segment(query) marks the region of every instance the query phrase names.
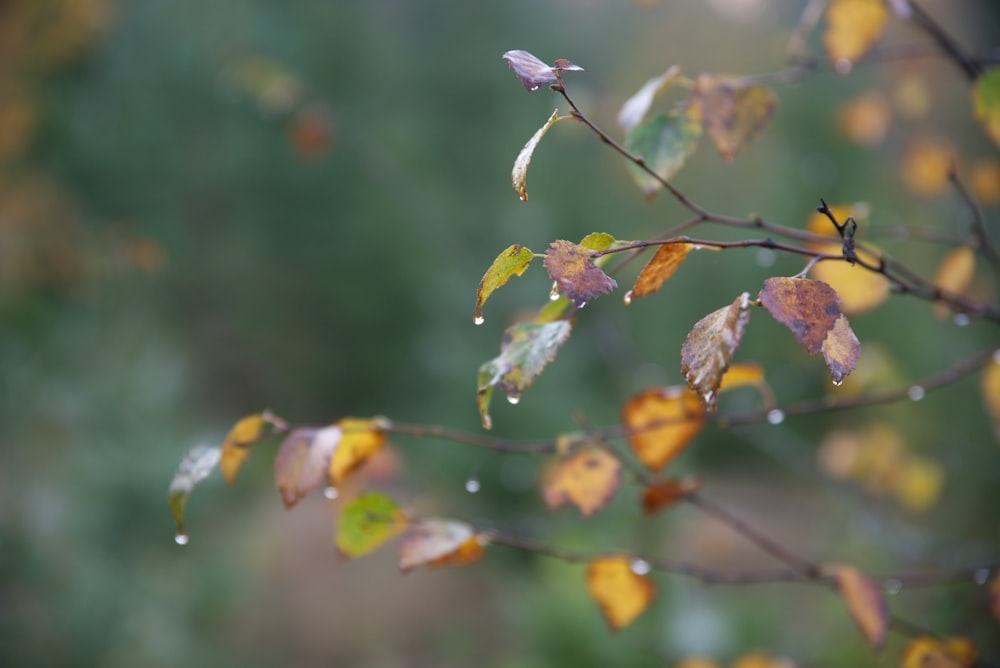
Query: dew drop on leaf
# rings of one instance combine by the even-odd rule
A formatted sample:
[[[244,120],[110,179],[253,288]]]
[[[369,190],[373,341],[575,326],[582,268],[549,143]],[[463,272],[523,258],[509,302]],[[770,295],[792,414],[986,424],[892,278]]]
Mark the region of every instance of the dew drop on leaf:
[[[182,533],[178,533],[175,537],[175,543],[182,546],[188,544],[189,538],[187,534]]]
[[[323,494],[326,499],[331,500],[338,498],[339,492],[336,487],[331,486],[327,486],[324,490]]]
[[[887,594],[891,595],[895,595],[899,593],[902,589],[902,582],[897,579],[891,579],[884,582],[884,587]]]
[[[919,401],[923,399],[925,395],[925,391],[924,388],[918,385],[914,385],[908,389],[907,394],[909,398],[913,401]]]
[[[481,484],[479,480],[471,476],[465,483],[465,489],[468,493],[473,494],[478,493],[481,488]]]
[[[771,409],[766,415],[767,422],[773,425],[777,425],[782,423],[786,416],[784,412],[780,409]]]
[[[517,405],[520,401],[521,397],[520,394],[514,393],[508,393],[507,398],[508,402],[512,405]]]
[[[651,570],[651,565],[643,559],[636,558],[631,560],[630,565],[630,570],[637,575],[647,575]]]
[[[473,320],[474,324],[478,326],[484,324],[485,320],[486,319],[482,316],[475,316]]]
[[[986,568],[978,568],[974,573],[974,580],[977,585],[984,585],[989,578],[990,573],[990,569]]]
[[[632,300],[633,293],[631,289],[629,291],[625,293],[623,300],[624,304],[627,306],[631,304]]]

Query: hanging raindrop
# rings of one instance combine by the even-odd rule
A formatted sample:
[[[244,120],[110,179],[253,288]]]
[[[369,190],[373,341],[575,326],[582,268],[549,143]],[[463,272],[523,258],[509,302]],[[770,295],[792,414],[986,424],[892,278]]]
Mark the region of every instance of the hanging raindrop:
[[[651,565],[645,560],[638,558],[633,558],[630,563],[630,570],[636,575],[640,575],[640,576],[648,574],[651,570]]]
[[[335,487],[331,486],[327,486],[324,490],[323,494],[326,499],[331,500],[336,499],[339,495],[339,491]]]
[[[834,386],[839,387],[843,384],[843,377],[839,377],[841,378],[833,378],[832,382]]]
[[[468,493],[473,494],[478,493],[481,488],[481,484],[479,480],[473,477],[471,477],[465,481],[465,489]]]
[[[901,581],[897,579],[888,579],[884,584],[884,588],[886,592],[890,595],[896,595],[901,591],[903,586]]]
[[[990,572],[990,568],[978,568],[974,573],[974,580],[977,585],[982,585],[986,583],[989,578]]]
[[[773,409],[767,412],[766,418],[769,424],[776,425],[781,424],[785,420],[786,414],[780,409]]]
[[[187,545],[189,541],[188,535],[184,533],[178,533],[175,537],[175,543],[178,545]]]
[[[485,318],[484,317],[480,315],[476,315],[473,321],[476,326],[481,325],[485,322]]]
[[[970,316],[966,313],[957,313],[954,317],[954,322],[957,326],[962,327],[966,326],[970,324],[971,320]]]
[[[507,393],[507,401],[512,405],[517,405],[521,400],[520,394],[514,393]]]
[[[623,300],[624,304],[627,306],[631,304],[633,295],[633,291],[629,289],[629,291],[625,293]]]
[[[908,389],[907,394],[909,398],[913,401],[918,401],[922,400],[925,396],[925,392],[924,388],[918,385],[914,385]]]
[[[558,284],[554,281],[548,297],[551,301],[555,301],[559,299],[560,295],[558,288]]]

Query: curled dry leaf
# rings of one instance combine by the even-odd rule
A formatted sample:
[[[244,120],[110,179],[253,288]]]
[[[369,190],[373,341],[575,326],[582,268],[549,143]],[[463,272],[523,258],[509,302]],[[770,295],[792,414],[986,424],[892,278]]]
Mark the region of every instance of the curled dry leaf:
[[[699,491],[702,482],[696,478],[689,477],[681,479],[668,479],[657,481],[645,487],[641,499],[641,504],[646,514],[653,514],[669,508],[693,493]]]
[[[560,119],[557,108],[549,118],[535,133],[524,146],[516,157],[512,171],[512,185],[522,201],[527,201],[526,179],[527,173],[534,151],[542,138],[551,126],[555,124]]]
[[[399,567],[404,572],[421,565],[439,566],[468,564],[480,560],[484,552],[484,547],[490,540],[486,534],[478,533],[468,524],[452,520],[429,518],[416,522],[405,535],[401,544]]]
[[[521,276],[530,264],[534,256],[531,250],[518,244],[513,244],[498,255],[484,275],[478,286],[474,320],[475,324],[481,324],[483,320],[483,307],[486,301],[495,290],[502,286],[513,276]]]
[[[681,349],[682,374],[689,386],[702,400],[709,411],[715,411],[719,389],[736,350],[740,345],[749,316],[749,294],[744,292],[729,305],[711,313],[697,322],[689,333]]]
[[[823,38],[824,47],[832,60],[855,62],[862,56],[881,38],[889,17],[889,12],[882,0],[831,0],[826,12],[827,28]]]
[[[591,257],[593,250],[561,239],[551,243],[544,260],[544,265],[562,293],[571,300],[576,308],[581,308],[589,301],[614,290],[617,286],[616,282],[595,265]]]
[[[933,283],[944,293],[952,295],[961,295],[971,283],[975,272],[975,254],[972,249],[966,246],[961,246],[951,250],[944,258],[939,266]],[[935,313],[939,318],[947,315],[949,309],[948,305],[939,301],[935,306]]]
[[[389,540],[405,530],[409,522],[407,515],[391,498],[376,492],[369,492],[359,496],[343,506],[338,522],[336,537],[336,545],[340,553],[349,558],[357,558],[373,551]]]
[[[618,115],[617,120],[627,135],[638,125],[642,122],[656,96],[668,88],[681,76],[681,69],[679,65],[673,65],[662,74],[649,80],[632,96],[624,103]]]
[[[705,409],[700,397],[687,387],[674,386],[663,388],[651,388],[635,395],[623,406],[623,422],[629,431],[628,437],[631,448],[645,465],[655,471],[660,470],[684,450],[703,427],[705,419]]]
[[[854,567],[849,565],[835,565],[824,569],[835,578],[842,597],[851,615],[870,644],[877,649],[883,645],[887,636],[889,627],[889,614],[886,599],[880,586],[866,577]]]
[[[1000,444],[1000,348],[994,353],[990,362],[986,365],[981,380],[981,391],[984,404],[993,424],[993,430],[996,440]]]
[[[976,80],[972,92],[975,114],[994,143],[1000,146],[1000,66],[993,66]]]
[[[705,74],[698,77],[695,83],[692,101],[700,113],[704,130],[711,139],[723,159],[730,160],[751,140],[762,132],[772,121],[777,105],[777,99],[773,91],[765,86],[750,86],[741,84],[738,77]]]
[[[196,485],[208,477],[220,461],[221,455],[220,448],[216,447],[196,446],[189,451],[182,460],[171,482],[168,492],[168,499],[176,526],[178,537],[185,536],[184,521],[184,515],[187,500]]]
[[[677,108],[667,114],[659,114],[635,127],[626,137],[625,148],[632,154],[641,158],[644,164],[662,179],[669,180],[683,165],[696,148],[702,132],[701,119],[693,109]],[[651,199],[662,186],[661,182],[639,166],[630,162],[628,166],[630,172],[647,199]]]
[[[587,569],[587,588],[592,597],[598,602],[610,627],[617,631],[627,626],[646,610],[653,599],[656,589],[655,583],[647,576],[638,574],[632,570],[632,559],[626,555],[592,560]]]
[[[968,639],[957,637],[948,637],[941,639],[925,636],[921,636],[912,640],[904,650],[900,664],[900,668],[969,668],[975,665],[977,660],[977,654],[975,648]]]
[[[583,68],[576,65],[565,59],[557,59],[554,65],[548,65],[532,54],[523,50],[511,50],[503,54],[502,58],[507,61],[509,66],[520,80],[525,89],[532,93],[542,86],[556,84],[558,80],[558,72],[565,71],[583,71]]]
[[[659,290],[680,266],[693,246],[687,243],[666,243],[661,246],[639,274],[633,287],[629,292],[629,298],[646,296]]]
[[[621,463],[610,451],[602,447],[583,447],[561,458],[546,472],[542,484],[543,497],[549,508],[556,508],[566,503],[570,503],[577,506],[583,516],[590,516],[603,507],[611,500],[621,481]]]

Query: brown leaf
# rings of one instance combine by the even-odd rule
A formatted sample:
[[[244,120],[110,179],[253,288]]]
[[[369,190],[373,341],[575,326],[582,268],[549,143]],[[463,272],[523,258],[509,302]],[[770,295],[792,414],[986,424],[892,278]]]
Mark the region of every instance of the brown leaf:
[[[633,450],[641,461],[652,470],[660,470],[684,450],[702,428],[705,420],[705,409],[700,397],[686,387],[674,386],[663,388],[652,388],[634,395],[623,407],[623,422],[629,430],[628,439]]]
[[[642,495],[641,502],[645,514],[653,514],[671,507],[700,488],[702,483],[698,478],[689,478],[679,479],[668,479],[657,481],[645,487]]]
[[[276,482],[286,509],[290,509],[309,493],[321,485],[328,473],[331,457],[341,438],[341,429],[335,425],[324,428],[310,428],[306,427],[294,429],[279,446],[279,451],[274,463]]]
[[[654,582],[645,575],[640,575],[633,571],[631,558],[624,556],[593,559],[587,569],[587,585],[589,593],[598,602],[610,627],[614,630],[619,630],[627,626],[647,608],[655,595],[656,587]]]
[[[876,42],[880,39],[888,21],[889,14],[883,0],[832,0],[826,12],[827,29],[823,37],[823,43],[830,58],[835,61],[843,60],[852,63],[856,61]]]
[[[544,264],[550,276],[565,296],[571,300],[576,308],[582,308],[588,301],[614,290],[617,286],[616,282],[595,265],[591,257],[593,251],[584,247],[565,240],[558,240],[551,243],[545,257]]]
[[[688,384],[701,398],[709,411],[714,411],[717,405],[718,391],[724,376],[741,341],[750,315],[748,310],[749,294],[745,292],[729,305],[711,313],[697,322],[689,333],[681,349],[682,374]]]
[[[860,355],[860,343],[850,326],[846,317],[842,313],[837,319],[832,330],[827,334],[821,348],[825,362],[836,385],[840,385],[845,377],[855,369]]]
[[[889,627],[889,615],[887,603],[882,589],[874,582],[870,580],[854,567],[849,565],[836,565],[827,569],[835,578],[844,601],[850,613],[866,638],[876,649],[883,645],[887,636]]]
[[[555,84],[558,80],[557,72],[564,71],[584,71],[581,67],[575,65],[565,59],[557,59],[553,66],[548,65],[529,52],[521,50],[511,50],[503,54],[502,58],[507,61],[509,66],[521,81],[524,88],[530,92],[537,90],[543,85]]]
[[[974,646],[966,638],[948,637],[941,640],[927,636],[921,636],[912,640],[904,650],[900,664],[900,668],[969,668],[975,665],[977,656]]]
[[[453,520],[429,518],[417,522],[405,533],[401,546],[399,567],[404,572],[421,565],[455,565],[471,563],[480,559],[483,554],[483,548],[490,540],[486,534],[478,533],[468,524]]]
[[[562,458],[548,471],[543,480],[543,497],[549,508],[556,508],[566,503],[570,503],[578,507],[583,516],[590,516],[609,502],[620,484],[621,476],[621,463],[611,452],[602,447],[591,447],[580,449]]]
[[[770,88],[763,86],[749,86],[741,84],[738,77],[719,75],[700,75],[696,81],[693,93],[693,105],[699,108],[705,130],[724,159],[731,160],[748,142],[759,134],[770,124],[777,106],[777,98]]]
[[[685,259],[692,246],[687,243],[671,243],[661,245],[655,254],[639,274],[633,287],[628,294],[629,301],[634,297],[642,297],[658,291],[662,286],[673,274]]]
[[[810,354],[815,355],[819,353],[828,334],[833,328],[841,314],[838,295],[829,285],[821,281],[791,278],[775,277],[766,280],[760,294],[760,301],[777,321],[787,326]]]

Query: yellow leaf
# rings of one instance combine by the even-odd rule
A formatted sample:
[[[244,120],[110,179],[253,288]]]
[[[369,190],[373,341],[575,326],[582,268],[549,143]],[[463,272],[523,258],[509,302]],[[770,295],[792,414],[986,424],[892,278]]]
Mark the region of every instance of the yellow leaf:
[[[674,665],[674,668],[721,668],[720,664],[714,659],[707,657],[688,657],[684,658]]]
[[[646,576],[635,573],[632,568],[632,561],[627,555],[597,559],[590,562],[587,573],[587,589],[600,606],[610,627],[614,630],[619,630],[627,626],[649,606],[655,594],[656,587],[654,582]]]
[[[938,268],[934,281],[935,285],[944,292],[953,295],[961,295],[969,286],[973,278],[975,270],[975,254],[972,249],[966,246],[960,246],[950,251],[944,258]],[[935,304],[935,313],[939,318],[947,315],[949,308],[946,304],[939,302]]]
[[[856,62],[876,42],[880,39],[889,18],[889,13],[882,0],[832,0],[826,11],[827,28],[823,38],[823,43],[830,58],[835,61]]]
[[[860,145],[873,146],[880,144],[885,138],[890,127],[892,114],[891,107],[884,94],[878,91],[873,91],[855,98],[843,104],[838,111],[838,119],[841,130],[849,140]]]
[[[621,477],[621,463],[609,450],[599,447],[581,449],[561,459],[548,471],[543,480],[543,496],[547,505],[551,508],[556,508],[566,503],[571,503],[579,508],[582,515],[589,516],[607,504],[617,490]]]
[[[531,250],[518,244],[513,244],[497,256],[481,280],[477,292],[477,297],[474,318],[475,324],[483,324],[482,312],[485,302],[494,291],[505,284],[513,276],[519,276],[523,274],[530,264],[534,256]]]
[[[329,465],[329,478],[330,484],[336,486],[343,480],[346,475],[363,464],[383,446],[386,440],[384,432],[379,429],[376,420],[351,418],[344,418],[334,425],[340,430],[339,441],[335,446]]]
[[[263,435],[264,428],[269,424],[273,424],[271,417],[267,413],[250,415],[240,419],[231,429],[223,442],[220,467],[223,476],[228,484],[233,485],[239,470],[249,455],[249,446],[259,440]]]
[[[941,194],[949,189],[949,175],[953,169],[956,161],[955,150],[948,142],[924,136],[914,140],[908,145],[901,158],[900,176],[905,186],[917,195],[930,198]]]
[[[893,98],[896,109],[901,116],[911,120],[920,118],[926,115],[932,106],[933,94],[924,78],[918,74],[913,73],[901,76],[893,92]]]
[[[823,569],[833,575],[836,580],[843,599],[851,615],[868,641],[877,649],[884,644],[889,628],[889,614],[885,597],[880,587],[851,565],[837,565]]]
[[[705,420],[705,410],[700,397],[686,387],[674,386],[670,387],[648,389],[633,396],[623,407],[623,421],[629,430],[629,442],[637,456],[645,465],[654,470],[659,470],[680,454],[701,429]]]
[[[892,477],[892,492],[902,506],[907,509],[914,512],[922,512],[934,506],[940,497],[945,480],[944,472],[939,464],[931,459],[915,455],[908,455],[902,459],[899,468]]]
[[[822,261],[813,266],[809,273],[816,279],[825,282],[835,289],[841,300],[841,309],[845,314],[854,315],[868,311],[882,304],[890,294],[890,283],[884,275],[870,271],[861,266],[839,261]],[[813,252],[827,254],[838,254],[842,252],[842,242],[810,243],[809,247]],[[857,255],[862,261],[877,266],[881,260],[878,256],[866,250],[858,250]]]
[[[926,636],[916,638],[909,643],[904,650],[900,664],[900,668],[968,668],[975,664],[977,656],[974,646],[966,638],[951,637],[940,640]]]
[[[747,143],[761,132],[770,124],[777,106],[777,98],[769,87],[740,85],[738,77],[719,75],[702,75],[696,80],[692,97],[692,105],[700,112],[705,132],[709,135],[720,154],[726,160],[731,160]]]
[[[626,296],[629,303],[633,297],[642,297],[657,291],[673,274],[685,259],[691,248],[691,244],[683,243],[662,244],[655,254],[640,273],[633,287]]]
[[[995,438],[1000,444],[1000,349],[994,353],[990,362],[986,366],[981,381],[981,392],[986,409],[992,420]]]
[[[747,386],[762,386],[765,384],[764,377],[764,370],[763,366],[757,363],[737,363],[731,365],[723,377],[718,391],[721,393]]]

